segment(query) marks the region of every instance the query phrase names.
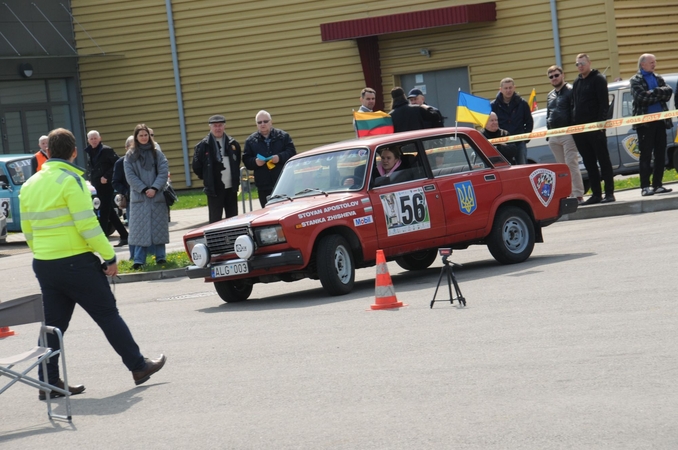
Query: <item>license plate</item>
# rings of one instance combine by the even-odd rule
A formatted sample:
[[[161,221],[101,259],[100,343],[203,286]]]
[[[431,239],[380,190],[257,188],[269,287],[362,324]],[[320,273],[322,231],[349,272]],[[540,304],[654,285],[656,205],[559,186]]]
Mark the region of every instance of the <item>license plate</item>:
[[[212,278],[226,277],[244,274],[250,273],[249,272],[248,262],[237,262],[235,263],[228,263],[212,267],[211,272]]]

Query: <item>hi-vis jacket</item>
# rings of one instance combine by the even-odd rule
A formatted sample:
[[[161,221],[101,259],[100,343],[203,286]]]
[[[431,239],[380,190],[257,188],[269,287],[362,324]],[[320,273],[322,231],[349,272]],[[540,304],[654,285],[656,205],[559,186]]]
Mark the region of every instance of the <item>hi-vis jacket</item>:
[[[115,252],[101,228],[93,210],[91,195],[83,177],[84,170],[67,161],[58,159],[50,159],[43,164],[41,170],[29,178],[20,190],[20,212],[22,230],[29,246],[38,260],[53,260],[95,251],[108,263],[115,263]]]

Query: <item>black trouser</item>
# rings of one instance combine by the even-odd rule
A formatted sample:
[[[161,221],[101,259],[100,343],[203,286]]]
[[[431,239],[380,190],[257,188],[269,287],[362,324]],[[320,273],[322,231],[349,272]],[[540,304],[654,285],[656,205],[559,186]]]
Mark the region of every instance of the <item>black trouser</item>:
[[[217,196],[207,196],[209,220],[209,223],[213,223],[222,219],[222,212],[225,212],[225,217],[228,218],[233,217],[238,215],[237,190],[232,188],[230,189],[218,189],[216,195]]]
[[[84,254],[53,260],[33,260],[33,268],[42,290],[46,326],[58,327],[65,335],[76,304],[80,305],[98,325],[115,351],[120,355],[125,366],[131,371],[142,370],[145,366],[144,359],[128,327],[120,315],[116,306],[116,300],[111,290],[98,257],[91,253]],[[51,357],[47,363],[48,381],[53,385],[59,378],[58,357]],[[61,349],[56,335],[47,334],[48,346],[54,349]],[[44,381],[41,364],[39,370],[39,378]]]
[[[260,204],[262,208],[266,205],[267,201],[267,197],[271,195],[272,193],[272,189],[268,190],[266,190],[258,189],[258,193]]]
[[[128,239],[128,233],[114,209],[114,192],[112,186],[109,184],[97,184],[95,186],[100,203],[98,219],[101,227],[105,234],[106,233],[111,222],[119,235],[121,239]]]
[[[582,157],[584,165],[587,171],[591,190],[593,196],[602,197],[601,176],[605,184],[605,195],[614,195],[614,175],[607,145],[605,130],[594,131],[583,133],[573,135],[577,148]],[[597,166],[600,165],[600,172]]]
[[[667,143],[665,122],[661,121],[650,122],[641,126],[637,129],[639,150],[640,150],[639,167],[641,188],[650,187],[650,176],[652,173],[652,185],[655,189],[662,186],[662,182],[666,157],[666,147]],[[652,167],[652,156],[654,156],[654,171]]]

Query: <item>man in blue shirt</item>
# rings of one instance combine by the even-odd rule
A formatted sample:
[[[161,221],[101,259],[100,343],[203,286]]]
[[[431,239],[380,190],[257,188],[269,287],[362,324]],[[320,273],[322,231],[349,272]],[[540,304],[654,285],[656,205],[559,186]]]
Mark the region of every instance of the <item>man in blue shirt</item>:
[[[633,125],[638,135],[638,141],[640,153],[639,164],[641,191],[642,196],[671,192],[672,189],[663,187],[662,182],[666,156],[666,148],[667,144],[666,129],[673,127],[670,119],[659,120]],[[670,99],[673,91],[671,87],[667,85],[662,77],[654,73],[656,62],[655,56],[651,54],[642,54],[638,61],[638,72],[630,80],[633,99],[633,116],[639,115],[657,113],[668,110],[667,103]],[[652,166],[652,158],[654,154],[654,170]],[[650,174],[652,174],[652,188],[650,184]]]

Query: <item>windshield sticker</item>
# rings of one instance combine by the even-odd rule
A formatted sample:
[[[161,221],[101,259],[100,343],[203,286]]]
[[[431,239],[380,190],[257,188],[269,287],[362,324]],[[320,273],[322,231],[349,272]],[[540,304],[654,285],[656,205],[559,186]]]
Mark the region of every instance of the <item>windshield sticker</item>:
[[[430,228],[430,218],[425,196],[422,188],[415,188],[402,191],[380,195],[380,199],[384,210],[388,236],[392,236]]]
[[[548,206],[553,198],[555,193],[556,181],[555,173],[553,171],[546,169],[537,169],[530,174],[530,181],[533,188],[539,199],[544,206]]]
[[[356,227],[373,223],[373,219],[371,215],[368,216],[362,217],[361,217],[353,219],[354,223]]]
[[[457,195],[458,200],[459,208],[461,212],[467,215],[471,215],[477,208],[477,201],[474,190],[473,185],[471,181],[466,181],[462,182],[453,184]]]
[[[0,211],[2,211],[6,218],[6,222],[9,223],[13,223],[13,219],[11,211],[11,199],[9,198],[0,198]]]

